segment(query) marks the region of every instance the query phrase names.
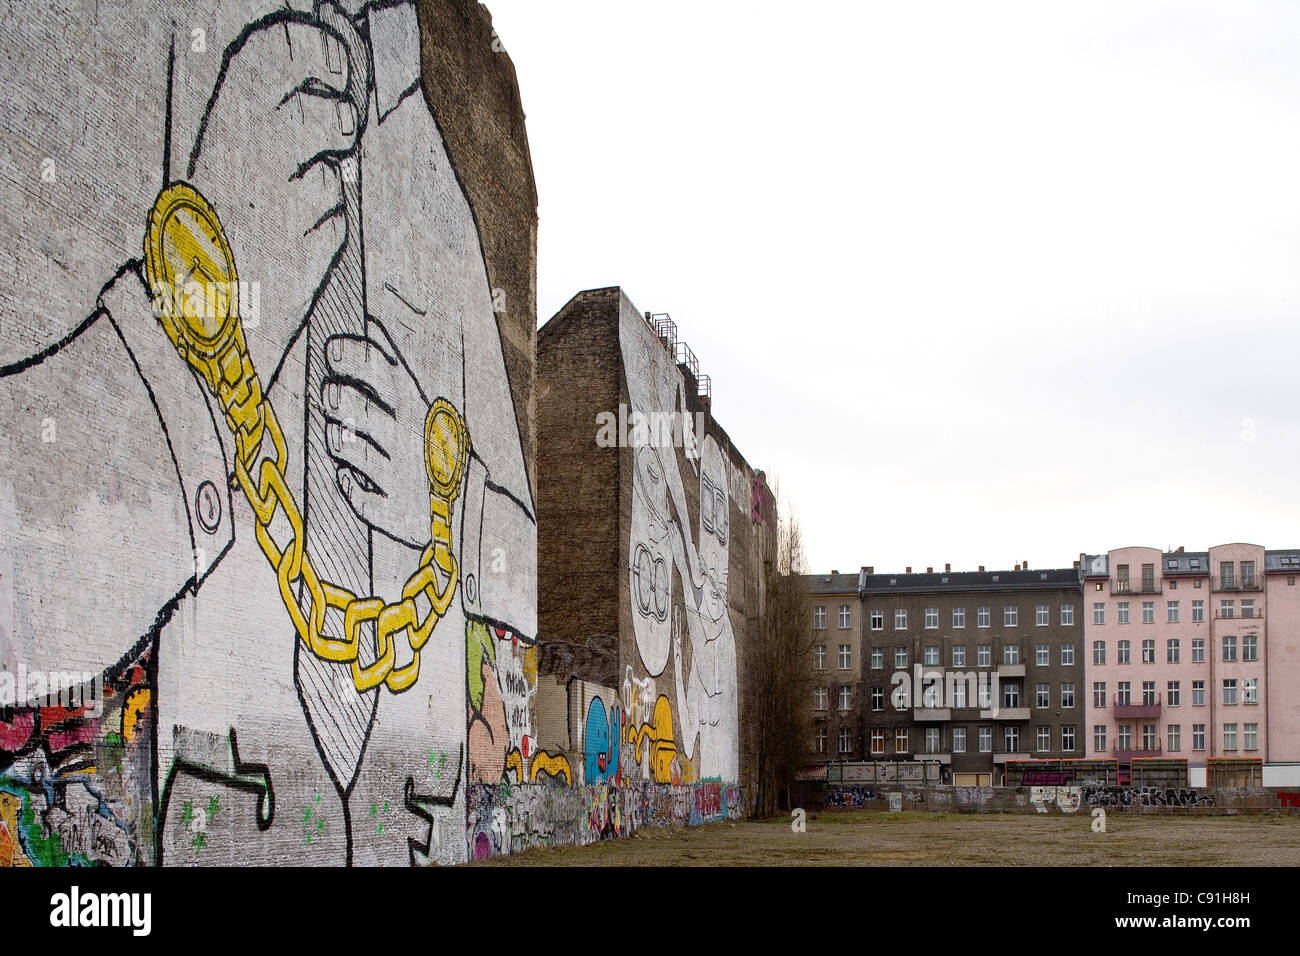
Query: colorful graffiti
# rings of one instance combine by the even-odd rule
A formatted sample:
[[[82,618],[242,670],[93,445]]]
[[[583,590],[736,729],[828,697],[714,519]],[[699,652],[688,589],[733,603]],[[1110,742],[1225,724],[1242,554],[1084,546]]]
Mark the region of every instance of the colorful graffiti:
[[[422,87],[420,26],[414,2],[291,7],[248,0],[158,18],[157,3],[124,3],[109,23],[41,7],[0,26],[5,81],[49,98],[39,148],[56,158],[14,156],[50,173],[0,203],[5,341],[0,342],[0,420],[14,424],[0,444],[0,628],[6,637],[0,669],[104,675],[103,714],[15,701],[0,727],[0,856],[33,863],[410,863],[462,861],[467,782],[530,779],[534,757],[529,689],[536,681],[536,523],[511,384],[475,216]],[[122,123],[86,122],[83,91],[48,82],[50,65],[74,50],[95,76],[72,71]],[[75,268],[54,268],[60,250],[75,250]]]

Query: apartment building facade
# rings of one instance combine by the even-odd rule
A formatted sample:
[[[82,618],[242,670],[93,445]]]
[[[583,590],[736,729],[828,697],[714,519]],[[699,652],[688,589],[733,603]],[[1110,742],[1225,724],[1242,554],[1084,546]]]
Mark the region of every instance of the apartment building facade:
[[[1096,555],[1080,555],[1080,570],[1085,616],[1088,733],[1087,756],[1117,758],[1123,780],[1134,758],[1166,756],[1187,759],[1192,781],[1202,780],[1207,759],[1253,757],[1263,762],[1300,762],[1300,711],[1283,690],[1271,704],[1268,686],[1295,687],[1300,671],[1296,645],[1300,615],[1300,593],[1295,582],[1300,572],[1300,551],[1267,551],[1259,545],[1232,543],[1196,552],[1127,547]],[[1279,619],[1273,622],[1270,605],[1277,605]],[[1270,661],[1270,635],[1277,647]]]
[[[862,667],[860,573],[843,574],[833,570],[829,575],[807,575],[812,607],[814,637],[812,666],[816,680],[813,697],[813,738],[809,756],[810,763],[838,760],[860,760],[864,755],[860,702]]]
[[[927,760],[941,765],[941,781],[963,785],[997,785],[1007,759],[1081,757],[1085,754],[1082,639],[1078,572],[1074,569],[1031,570],[1020,566],[1011,571],[941,572],[878,574],[866,567],[861,576],[862,653],[861,704],[865,760]]]

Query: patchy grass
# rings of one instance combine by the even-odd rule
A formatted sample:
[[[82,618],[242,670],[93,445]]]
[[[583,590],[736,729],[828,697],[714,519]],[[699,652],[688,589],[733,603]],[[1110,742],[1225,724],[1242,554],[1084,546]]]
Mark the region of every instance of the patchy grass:
[[[789,818],[714,823],[698,827],[646,828],[630,838],[577,847],[547,847],[471,865],[578,866],[815,866],[819,865],[1060,866],[1300,866],[1300,815],[1170,816],[1108,813],[1106,833],[1094,833],[1088,812],[1069,815],[980,814],[862,811],[834,811],[808,815],[806,833],[792,833]]]

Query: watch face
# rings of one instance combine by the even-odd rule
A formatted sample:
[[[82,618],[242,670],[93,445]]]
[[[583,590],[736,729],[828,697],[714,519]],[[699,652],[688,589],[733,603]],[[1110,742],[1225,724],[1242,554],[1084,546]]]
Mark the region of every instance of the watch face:
[[[465,469],[469,452],[468,434],[463,418],[445,398],[435,400],[426,419],[425,440],[426,463],[429,481],[433,490],[444,497],[450,497],[457,494]]]
[[[214,210],[195,190],[183,184],[174,184],[161,194],[151,215],[146,244],[146,262],[149,281],[156,299],[162,307],[161,320],[175,324],[173,332],[183,340],[188,348],[206,356],[215,356],[232,333],[237,319],[237,292],[235,267],[230,250]]]

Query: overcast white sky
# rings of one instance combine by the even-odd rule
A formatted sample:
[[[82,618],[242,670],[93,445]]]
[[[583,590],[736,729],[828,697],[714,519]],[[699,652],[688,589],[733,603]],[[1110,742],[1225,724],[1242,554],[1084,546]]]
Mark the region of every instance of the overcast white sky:
[[[518,71],[539,196],[539,322],[544,322],[580,289],[621,284],[639,309],[670,313],[713,381],[715,415],[750,463],[776,477],[802,523],[811,569],[992,568],[1069,566],[1080,554],[1136,544],[1197,549],[1233,541],[1300,547],[1300,381],[1300,4],[1282,3],[730,2],[490,0],[495,26]]]

